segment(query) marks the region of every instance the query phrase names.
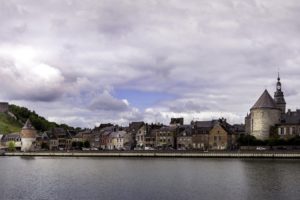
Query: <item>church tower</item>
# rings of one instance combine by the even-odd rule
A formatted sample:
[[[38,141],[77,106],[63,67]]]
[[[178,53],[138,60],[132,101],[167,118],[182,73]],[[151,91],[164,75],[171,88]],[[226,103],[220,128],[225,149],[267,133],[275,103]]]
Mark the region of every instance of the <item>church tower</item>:
[[[250,122],[250,134],[261,140],[269,139],[270,133],[270,127],[280,122],[281,109],[278,108],[273,98],[272,98],[267,90],[266,89],[257,101],[250,110]]]
[[[28,119],[25,124],[23,128],[22,128],[20,133],[21,139],[21,151],[25,151],[23,152],[29,151],[33,151],[35,148],[35,144],[37,135],[37,131],[36,130],[32,125],[29,119]]]
[[[274,100],[276,104],[276,107],[280,109],[282,114],[284,114],[286,111],[286,103],[284,98],[284,94],[283,94],[281,85],[279,73],[278,74],[278,75],[276,87],[276,92],[274,94]]]

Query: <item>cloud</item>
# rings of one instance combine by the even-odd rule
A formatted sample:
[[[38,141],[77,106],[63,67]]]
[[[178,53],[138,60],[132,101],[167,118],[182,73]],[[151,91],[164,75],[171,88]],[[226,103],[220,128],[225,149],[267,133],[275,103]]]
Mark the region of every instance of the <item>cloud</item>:
[[[51,101],[57,98],[62,95],[63,89],[60,84],[64,82],[64,78],[58,69],[54,67],[50,66],[35,59],[35,53],[32,48],[26,47],[6,47],[0,46],[0,61],[1,69],[0,67],[1,84],[0,88],[4,91],[4,95],[11,99],[25,99],[35,101]]]
[[[108,93],[108,91],[103,91],[105,92],[99,95],[94,99],[93,100],[90,105],[89,108],[93,111],[101,110],[108,111],[120,112],[125,111],[129,109],[129,104],[127,100],[126,99],[120,100],[115,98]]]
[[[236,0],[196,1],[183,2],[179,0],[154,1],[130,1],[90,0],[86,1],[74,0],[57,0],[40,3],[36,1],[8,0],[0,4],[0,80],[1,98],[27,106],[40,112],[51,119],[76,125],[89,126],[105,121],[125,124],[132,120],[151,120],[168,122],[168,117],[183,115],[188,119],[214,117],[225,115],[234,122],[242,122],[245,115],[266,87],[272,93],[275,89],[277,72],[280,67],[283,87],[288,105],[292,109],[299,107],[298,102],[300,94],[296,89],[300,87],[299,74],[300,59],[299,55],[300,31],[299,27],[300,7],[297,0],[251,1]],[[159,100],[141,111],[138,101],[131,102],[116,97],[115,93],[119,88],[128,91],[140,91],[140,94],[159,94],[166,93],[173,98]]]

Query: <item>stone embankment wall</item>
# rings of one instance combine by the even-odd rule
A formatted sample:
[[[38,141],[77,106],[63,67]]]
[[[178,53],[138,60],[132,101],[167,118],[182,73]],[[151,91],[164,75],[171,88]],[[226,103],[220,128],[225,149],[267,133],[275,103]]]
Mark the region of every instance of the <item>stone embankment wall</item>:
[[[179,157],[186,158],[300,158],[300,152],[293,152],[289,153],[287,152],[283,153],[277,152],[261,152],[241,153],[219,152],[198,153],[180,152],[175,152],[173,153],[169,152],[165,153],[161,152],[8,152],[3,154],[5,156],[51,156],[56,157],[54,156],[63,157],[174,157],[181,158]]]

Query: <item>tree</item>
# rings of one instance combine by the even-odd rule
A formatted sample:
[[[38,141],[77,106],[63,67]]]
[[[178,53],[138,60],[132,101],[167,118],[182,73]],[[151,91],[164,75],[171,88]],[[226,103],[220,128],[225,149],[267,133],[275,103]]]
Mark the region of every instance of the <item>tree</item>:
[[[75,148],[77,147],[77,142],[73,141],[72,143],[72,147]]]
[[[12,152],[14,152],[16,150],[15,143],[14,141],[10,141],[8,145],[8,150]]]
[[[296,136],[294,137],[289,139],[287,142],[288,145],[292,145],[295,146],[300,145],[300,136]]]
[[[85,141],[84,144],[85,149],[86,148],[90,148],[90,142],[89,141]]]
[[[50,122],[43,117],[38,115],[35,111],[31,111],[28,109],[24,107],[20,107],[15,105],[9,105],[9,110],[15,115],[18,120],[19,121],[24,122],[29,118],[32,123],[33,126],[39,131],[46,131],[56,127],[63,128],[66,130],[74,130],[74,128],[64,124],[59,125],[54,122]]]
[[[49,150],[49,147],[47,143],[43,142],[41,145],[41,148],[47,150]]]
[[[75,149],[82,149],[80,148],[84,147],[84,143],[80,141],[76,142],[74,142],[76,141],[72,142],[72,148]]]

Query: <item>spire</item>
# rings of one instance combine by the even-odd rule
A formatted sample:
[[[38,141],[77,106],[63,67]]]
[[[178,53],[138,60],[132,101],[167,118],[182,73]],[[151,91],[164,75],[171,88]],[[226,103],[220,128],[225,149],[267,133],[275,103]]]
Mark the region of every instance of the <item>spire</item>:
[[[31,123],[30,119],[27,119],[26,123],[24,124],[23,129],[34,129],[34,128]]]
[[[276,87],[276,91],[279,92],[281,91],[281,88],[280,75],[278,71],[278,75]]]
[[[286,103],[284,97],[284,93],[282,91],[282,86],[280,80],[281,80],[280,78],[280,74],[278,71],[278,76],[276,86],[276,90],[274,94],[274,99],[277,106],[279,108],[282,110],[282,113],[285,113],[286,107]]]

